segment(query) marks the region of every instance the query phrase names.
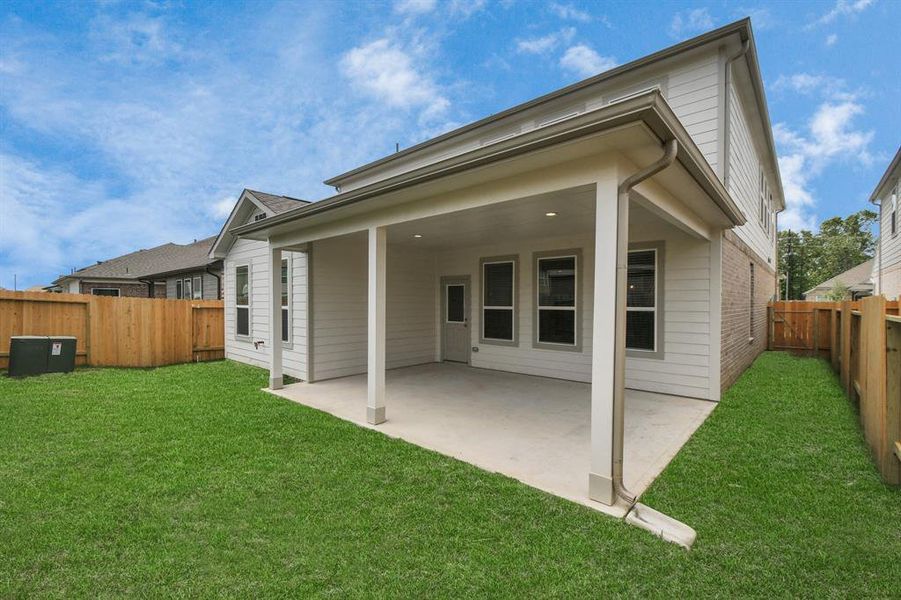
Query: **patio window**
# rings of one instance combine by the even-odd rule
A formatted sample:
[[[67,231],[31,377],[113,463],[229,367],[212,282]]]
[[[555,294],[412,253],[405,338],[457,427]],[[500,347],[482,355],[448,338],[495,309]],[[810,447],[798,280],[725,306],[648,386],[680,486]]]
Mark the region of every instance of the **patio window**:
[[[512,258],[503,259],[482,259],[482,340],[487,342],[516,343],[515,321],[516,260]]]
[[[175,295],[176,299],[182,299],[183,297],[182,284],[182,280],[178,279],[180,280],[176,280],[175,285]]]
[[[235,267],[235,293],[236,315],[236,335],[241,336],[250,336],[250,289],[249,266],[245,265]]]
[[[628,251],[626,345],[627,349],[649,352],[657,352],[657,270],[658,252],[656,248]]]
[[[290,273],[289,262],[287,258],[283,258],[281,264],[281,285],[282,283],[281,296],[282,342],[290,342],[290,304],[289,300],[290,278]]]
[[[536,346],[549,345],[553,346],[575,347],[578,339],[577,311],[579,255],[575,252],[571,254],[566,253],[536,255],[536,269],[535,273],[536,291]]]
[[[193,278],[193,299],[202,299],[203,295],[202,284],[202,276],[198,276]]]

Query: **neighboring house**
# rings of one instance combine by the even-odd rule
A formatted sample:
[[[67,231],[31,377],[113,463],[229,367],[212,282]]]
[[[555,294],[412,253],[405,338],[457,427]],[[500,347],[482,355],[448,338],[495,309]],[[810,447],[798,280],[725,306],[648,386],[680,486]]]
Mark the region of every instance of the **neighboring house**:
[[[226,355],[258,364],[265,357],[273,390],[282,386],[283,373],[311,382],[367,373],[367,419],[375,425],[390,417],[390,397],[386,404],[385,369],[449,360],[484,369],[591,383],[589,497],[610,505],[621,490],[623,388],[715,401],[766,346],[766,303],[775,296],[776,215],[785,205],[750,20],[743,20],[481,120],[325,181],[338,191],[329,198],[258,219],[251,215],[254,193],[245,192],[210,254],[225,261]],[[276,276],[272,266],[286,264],[291,277]],[[287,328],[288,345],[270,343],[283,337]]]
[[[216,235],[181,247],[171,255],[165,270],[148,274],[148,278],[165,281],[165,297],[172,299],[195,299],[216,300],[222,298],[222,261],[210,258],[209,253]]]
[[[213,246],[211,260],[222,260],[228,275],[224,280],[226,358],[267,368],[269,361],[269,336],[266,282],[269,277],[270,265],[268,244],[264,241],[237,238],[230,231],[237,226],[259,222],[298,207],[308,205],[307,201],[245,189],[240,195]],[[301,379],[307,380],[306,354],[307,256],[303,252],[284,252],[281,261],[281,269],[286,291],[283,298],[282,322],[283,356],[287,372]]]
[[[901,299],[901,244],[899,206],[901,191],[901,147],[900,147],[870,197],[870,202],[879,205],[879,233],[877,243],[876,259],[873,269],[872,279],[875,287],[875,294],[884,296],[889,299]]]
[[[856,300],[873,294],[874,286],[872,280],[872,274],[876,259],[870,259],[840,274],[821,283],[804,293],[805,300],[820,301],[833,300],[833,292],[839,287],[847,288],[848,299]]]
[[[149,249],[144,249],[104,261],[99,261],[94,265],[73,271],[56,279],[48,289],[66,293],[77,293],[108,296],[167,298],[165,274],[189,266],[193,269],[201,260],[204,264],[212,262],[205,256],[214,238],[183,245],[168,243]],[[213,282],[207,286],[211,293],[203,296],[216,298],[216,287]]]

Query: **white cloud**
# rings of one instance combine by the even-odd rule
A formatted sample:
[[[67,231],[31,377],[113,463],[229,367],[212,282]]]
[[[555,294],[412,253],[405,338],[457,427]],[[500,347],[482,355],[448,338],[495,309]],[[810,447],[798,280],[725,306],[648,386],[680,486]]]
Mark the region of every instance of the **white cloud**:
[[[450,0],[448,7],[450,14],[463,18],[468,18],[484,9],[486,5],[486,0]]]
[[[833,8],[811,23],[807,27],[808,29],[823,25],[830,24],[840,17],[845,16],[852,16],[863,11],[874,3],[874,0],[837,0]]]
[[[320,180],[393,151],[395,140],[406,145],[463,120],[450,107],[450,94],[466,88],[453,79],[440,89],[429,68],[436,49],[404,27],[391,31],[392,43],[360,47],[347,64],[355,78],[334,75],[343,55],[327,54],[336,8],[328,3],[303,12],[288,3],[258,12],[237,31],[224,29],[208,37],[186,35],[173,20],[157,32],[172,44],[153,42],[125,52],[106,38],[91,38],[85,49],[45,31],[2,23],[4,67],[0,73],[0,112],[17,135],[4,137],[0,153],[0,285],[9,286],[14,272],[22,286],[46,282],[67,270],[137,249],[171,241],[182,243],[216,233],[244,186],[314,200],[330,194]],[[121,17],[125,24],[110,20],[119,30],[131,27],[131,17]]]
[[[834,162],[856,162],[868,167],[873,160],[869,147],[874,135],[873,131],[863,131],[854,127],[853,119],[864,112],[864,107],[849,95],[842,95],[841,98],[830,98],[820,104],[806,125],[806,130],[802,132],[796,131],[781,123],[777,123],[774,128],[774,137],[780,150],[779,164],[786,198],[786,210],[780,217],[780,227],[791,229],[815,229],[816,221],[812,211],[816,204],[815,194],[812,190],[816,178]]]
[[[577,74],[582,77],[587,77],[601,73],[617,66],[617,61],[613,58],[600,55],[590,47],[584,44],[580,44],[568,48],[563,56],[560,60],[560,65],[564,68]]]
[[[436,0],[397,0],[394,5],[394,11],[403,14],[422,14],[430,12],[436,7]]]
[[[517,42],[517,51],[521,53],[530,54],[544,54],[554,49],[561,43],[568,43],[575,35],[575,28],[567,28],[558,32],[552,33],[544,36],[519,40]]]
[[[802,72],[790,75],[780,75],[772,86],[775,91],[784,91],[788,90],[798,93],[806,94],[817,93],[822,95],[837,96],[844,94],[846,84],[843,79],[824,75],[806,73]]]
[[[440,92],[434,82],[427,76],[417,70],[409,54],[386,38],[351,49],[342,58],[341,67],[344,74],[356,86],[368,92],[376,98],[392,106],[402,108],[424,108],[423,115],[428,118],[440,116],[448,107],[450,103]]]
[[[694,33],[698,33],[712,29],[714,26],[714,21],[706,8],[699,8],[676,13],[670,22],[669,32],[672,37],[679,38]]]
[[[825,44],[830,47],[834,45],[838,40],[838,38],[837,34],[828,34],[825,40]]]
[[[143,63],[158,64],[183,52],[183,46],[173,39],[172,32],[168,31],[162,17],[155,17],[136,13],[121,19],[115,19],[107,15],[101,15],[92,20],[90,27],[90,37],[97,45],[102,60],[125,64],[138,64]]]
[[[229,217],[235,205],[236,197],[228,195],[218,200],[213,201],[213,203],[208,206],[208,212],[215,219],[223,221]]]
[[[572,20],[586,23],[591,21],[592,17],[588,12],[578,9],[570,4],[563,4],[555,2],[550,4],[549,9],[561,19]]]

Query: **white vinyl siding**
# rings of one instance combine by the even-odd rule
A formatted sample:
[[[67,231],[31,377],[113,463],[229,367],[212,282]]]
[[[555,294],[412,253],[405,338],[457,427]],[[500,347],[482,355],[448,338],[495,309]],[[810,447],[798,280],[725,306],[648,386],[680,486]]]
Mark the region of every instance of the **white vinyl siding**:
[[[367,248],[365,235],[359,234],[318,241],[313,244],[312,262],[313,330],[313,370],[315,381],[367,372]],[[435,325],[438,308],[437,284],[434,278],[434,260],[428,252],[413,252],[389,245],[387,267],[386,368],[395,368],[435,361],[437,343]]]
[[[747,218],[746,224],[735,228],[734,232],[744,242],[765,262],[774,267],[775,262],[775,238],[772,222],[774,218],[769,206],[771,193],[775,187],[771,179],[762,174],[763,158],[755,147],[749,128],[745,109],[735,86],[731,84],[729,107],[729,163],[728,192]],[[771,222],[766,225],[761,218],[761,204],[765,200],[765,219]],[[764,177],[762,191],[761,178]]]
[[[892,234],[893,192],[901,195],[901,183],[897,182],[893,185],[889,185],[880,200],[880,229],[879,250],[880,254],[877,258],[875,269],[881,269],[880,291],[889,299],[901,298],[901,221],[901,215],[896,213],[896,232]],[[895,211],[901,211],[901,198],[896,197],[895,203],[897,204]]]
[[[224,287],[223,297],[225,302],[225,336],[226,358],[266,368],[269,364],[269,300],[268,295],[269,259],[267,242],[239,239],[234,243],[225,260]],[[307,262],[305,253],[295,252],[285,252],[290,256],[291,272],[291,344],[283,349],[283,373],[302,380],[307,380],[307,322],[306,318],[307,302]],[[240,264],[249,264],[251,268],[251,336],[247,339],[236,339],[234,267]],[[207,280],[204,280],[204,294],[207,295]],[[265,342],[254,348],[254,342]]]

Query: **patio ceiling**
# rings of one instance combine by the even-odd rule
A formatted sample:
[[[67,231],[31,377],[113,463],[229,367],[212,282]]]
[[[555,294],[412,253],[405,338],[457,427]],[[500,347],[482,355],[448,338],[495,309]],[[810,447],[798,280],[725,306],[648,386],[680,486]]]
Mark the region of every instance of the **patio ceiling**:
[[[593,186],[585,186],[476,208],[397,224],[387,228],[388,244],[433,250],[491,243],[505,243],[523,240],[594,234],[596,196]],[[662,220],[644,208],[640,202],[632,200],[630,211],[630,234],[653,222],[659,224]]]

